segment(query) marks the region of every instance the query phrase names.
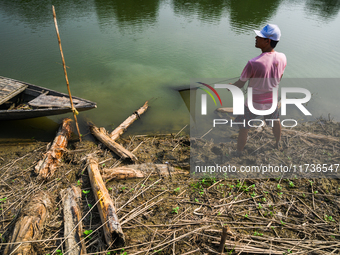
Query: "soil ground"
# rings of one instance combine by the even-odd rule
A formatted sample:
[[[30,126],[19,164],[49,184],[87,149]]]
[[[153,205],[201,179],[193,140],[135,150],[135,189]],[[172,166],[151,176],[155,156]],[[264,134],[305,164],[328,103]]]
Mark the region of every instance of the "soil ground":
[[[50,195],[53,203],[41,237],[33,245],[37,254],[52,254],[60,244],[63,236],[63,210],[60,198],[60,190],[74,184],[82,188],[82,215],[87,215],[83,220],[84,235],[88,254],[214,254],[218,252],[222,229],[226,230],[225,254],[340,254],[340,198],[340,180],[337,176],[337,169],[340,162],[340,148],[338,140],[340,135],[340,124],[329,120],[321,119],[301,125],[298,129],[301,133],[282,133],[282,148],[278,150],[273,148],[274,140],[270,130],[256,131],[252,129],[243,155],[239,157],[235,156],[236,139],[228,143],[218,144],[203,139],[193,139],[181,134],[150,136],[135,136],[118,139],[119,143],[131,151],[135,149],[135,153],[140,163],[169,164],[186,172],[165,177],[150,175],[146,178],[105,182],[106,186],[115,204],[126,240],[125,247],[107,246],[104,239],[99,215],[87,173],[86,156],[93,153],[97,156],[100,169],[131,164],[127,161],[122,161],[99,142],[70,140],[59,167],[52,179],[39,183],[34,172],[34,167],[46,151],[47,143],[31,140],[0,143],[0,219],[1,255],[9,239],[22,209],[40,189]],[[192,153],[198,158],[203,157],[202,148],[204,148],[204,160],[213,162],[216,157],[223,156],[225,161],[234,166],[267,164],[278,165],[297,165],[314,164],[315,170],[310,175],[301,177],[298,173],[290,176],[277,176],[273,178],[219,178],[212,176],[197,178],[190,177],[190,141],[192,145]],[[59,247],[55,255],[64,253],[63,247]],[[330,175],[320,178],[325,168]],[[318,138],[315,134],[324,135]]]

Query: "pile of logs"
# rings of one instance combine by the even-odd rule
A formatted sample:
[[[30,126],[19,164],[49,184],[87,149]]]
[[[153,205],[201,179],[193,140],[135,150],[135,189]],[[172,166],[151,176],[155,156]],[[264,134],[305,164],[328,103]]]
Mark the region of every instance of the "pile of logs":
[[[11,236],[10,243],[6,246],[4,254],[36,254],[33,247],[33,243],[41,238],[44,228],[45,222],[51,208],[51,200],[48,195],[43,192],[36,193],[29,203],[25,205],[21,212],[20,216],[16,222],[14,230]],[[106,187],[99,169],[97,159],[93,156],[88,156],[87,159],[89,177],[92,189],[100,216],[106,242],[109,247],[113,244],[119,247],[125,245],[125,237],[118,219],[113,202]],[[64,239],[55,250],[55,252],[65,243],[65,250],[64,254],[86,254],[86,250],[83,237],[83,232],[82,221],[86,214],[82,219],[81,204],[81,191],[79,187],[71,186],[60,191],[60,197],[63,205],[64,223]],[[67,149],[67,144],[72,132],[70,119],[64,119],[51,146],[34,168],[39,180],[50,180],[55,173],[62,158],[63,154]],[[128,159],[134,162],[138,161],[137,157],[131,152],[126,149],[116,141],[125,130],[148,109],[148,101],[141,108],[136,111],[129,117],[110,134],[103,128],[99,128],[92,124],[90,126],[91,133],[108,148],[122,159]],[[140,170],[146,166],[138,165],[139,167],[132,165],[127,169],[121,168],[104,170],[103,176],[106,180],[128,178],[141,178],[146,175]],[[159,169],[158,173],[168,175],[175,170],[166,165],[160,165],[155,167]]]

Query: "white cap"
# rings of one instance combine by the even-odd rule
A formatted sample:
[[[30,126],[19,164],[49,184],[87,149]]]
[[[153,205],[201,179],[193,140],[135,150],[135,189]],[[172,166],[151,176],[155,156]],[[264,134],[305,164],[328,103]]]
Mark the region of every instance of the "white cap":
[[[257,36],[264,38],[267,38],[275,41],[279,41],[280,40],[281,32],[278,26],[273,24],[268,24],[260,31],[258,30],[254,30]]]

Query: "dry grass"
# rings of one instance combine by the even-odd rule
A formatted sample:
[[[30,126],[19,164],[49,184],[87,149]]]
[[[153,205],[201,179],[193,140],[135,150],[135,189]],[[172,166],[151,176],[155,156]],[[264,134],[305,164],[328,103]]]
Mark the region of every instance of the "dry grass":
[[[33,173],[33,168],[46,149],[46,143],[10,144],[1,146],[0,163],[0,211],[1,215],[0,230],[2,240],[0,254],[4,248],[22,208],[34,194],[41,190],[49,194],[54,204],[44,228],[43,236],[33,244],[38,254],[52,254],[63,240],[63,218],[59,190],[73,184],[80,186],[83,191],[83,216],[82,223],[87,231],[85,240],[88,254],[208,254],[220,253],[218,249],[223,227],[227,227],[227,237],[224,254],[340,254],[340,246],[339,179],[304,178],[232,179],[216,179],[212,177],[197,179],[192,178],[188,175],[173,175],[167,178],[150,175],[142,179],[107,182],[107,187],[115,204],[118,216],[127,240],[126,247],[107,246],[103,239],[102,226],[87,174],[85,162],[86,154],[95,153],[100,158],[100,167],[111,167],[125,164],[102,146],[89,142],[80,143],[71,141],[54,179],[44,182],[38,183]],[[304,138],[288,135],[283,137],[283,150],[273,152],[268,141],[272,138],[268,131],[260,134],[254,132],[248,143],[245,158],[227,158],[236,164],[242,161],[254,162],[266,159],[278,162],[306,162],[313,156],[315,160],[336,164],[339,158],[339,144],[321,142],[312,138]],[[142,163],[168,163],[188,170],[190,149],[188,137],[164,135],[162,136],[135,136],[120,141],[125,147],[134,152]],[[338,124],[322,121],[322,126],[317,122],[305,128],[310,132],[328,134],[338,138]],[[225,153],[229,152],[228,145],[222,145],[221,150]],[[207,150],[217,146],[207,142]],[[61,252],[66,253],[61,245]]]

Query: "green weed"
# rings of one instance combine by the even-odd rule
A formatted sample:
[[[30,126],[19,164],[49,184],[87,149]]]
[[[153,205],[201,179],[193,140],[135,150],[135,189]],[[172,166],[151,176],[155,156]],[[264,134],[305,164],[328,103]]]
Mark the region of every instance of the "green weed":
[[[173,208],[171,213],[176,214],[178,214],[179,208],[180,207],[176,207],[174,208]]]
[[[256,231],[254,232],[254,236],[263,236],[263,233],[260,233]]]
[[[334,222],[335,221],[332,216],[325,215],[324,219],[326,220],[324,221]]]
[[[84,234],[84,238],[91,238],[89,235],[94,231],[92,230],[86,230],[82,233]]]
[[[57,255],[63,255],[62,251],[58,249],[58,250],[55,251]]]

